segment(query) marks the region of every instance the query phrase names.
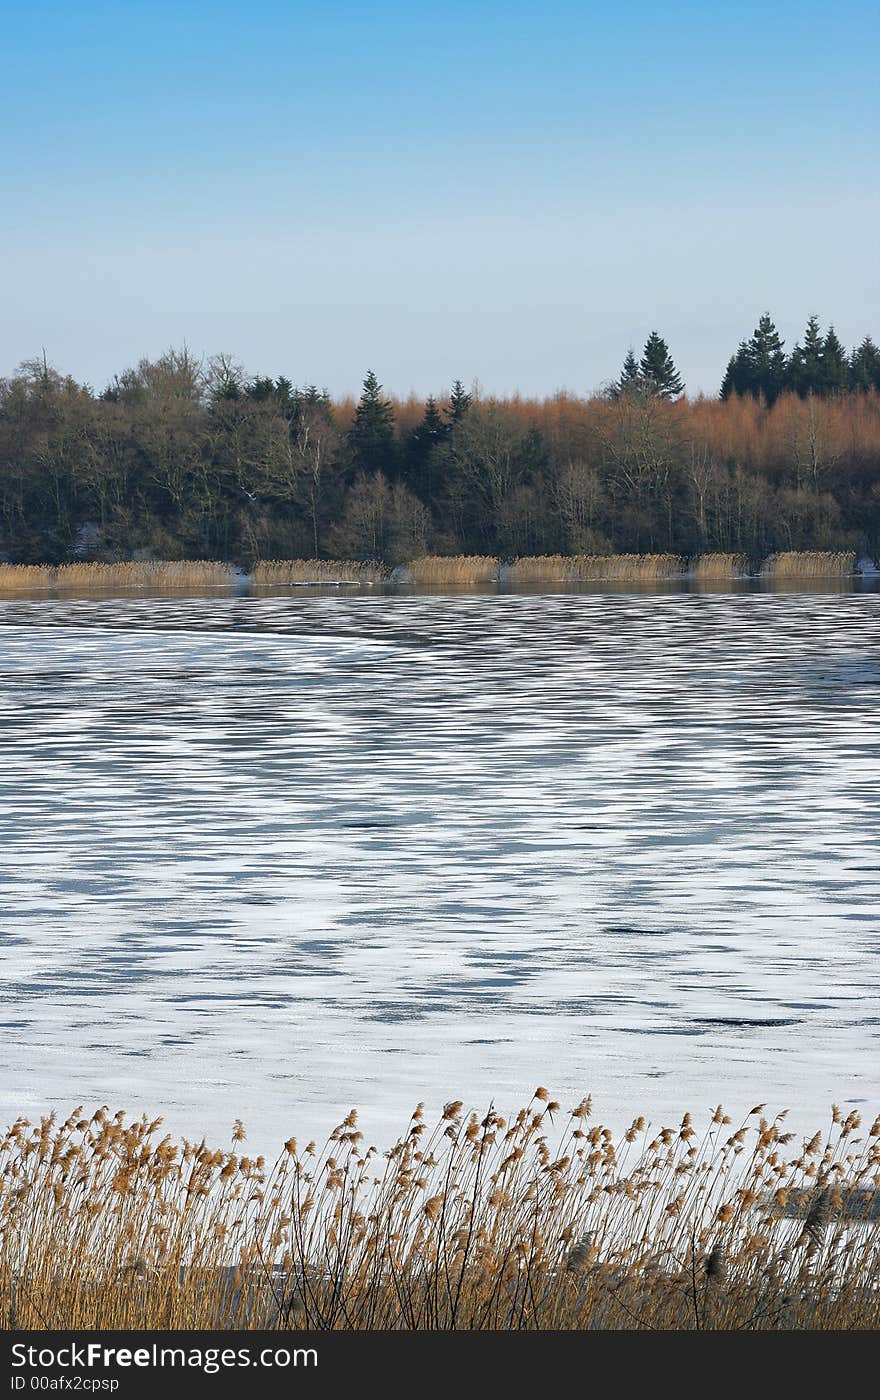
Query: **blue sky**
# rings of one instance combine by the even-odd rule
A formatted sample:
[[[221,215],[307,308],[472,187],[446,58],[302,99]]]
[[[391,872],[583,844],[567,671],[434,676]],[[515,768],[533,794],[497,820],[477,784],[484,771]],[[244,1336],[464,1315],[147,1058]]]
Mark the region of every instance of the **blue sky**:
[[[880,339],[877,146],[880,135],[880,9],[867,1],[744,3],[720,13],[703,4],[505,3],[379,4],[134,0],[111,4],[0,0],[0,140],[4,293],[0,329],[0,375],[43,348],[57,366],[100,387],[116,370],[185,340],[198,352],[230,351],[249,369],[351,392],[370,366],[395,393],[441,391],[456,376],[495,392],[588,391],[615,374],[627,348],[656,327],[665,335],[691,390],[716,391],[727,355],[769,307],[790,345],[814,310],[850,344],[869,330]]]

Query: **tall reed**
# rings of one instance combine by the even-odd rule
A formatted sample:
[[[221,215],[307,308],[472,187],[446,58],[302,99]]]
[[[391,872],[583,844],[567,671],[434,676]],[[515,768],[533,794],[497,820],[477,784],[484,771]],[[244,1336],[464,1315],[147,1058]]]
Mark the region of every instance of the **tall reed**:
[[[93,562],[75,562],[58,566],[0,565],[0,590],[11,591],[37,588],[78,589],[148,589],[152,591],[173,590],[220,585],[229,586],[233,582],[234,572],[231,565],[217,561],[126,561],[113,563]]]
[[[500,576],[507,583],[582,582],[658,583],[684,574],[687,562],[679,555],[668,554],[560,555],[520,557],[503,566],[492,556],[424,556],[404,566],[403,576],[412,584],[475,584],[496,582]],[[11,592],[38,589],[142,589],[157,591],[233,585],[236,575],[232,565],[218,561],[130,561],[116,563],[78,562],[57,566],[0,564],[0,592]],[[251,577],[254,586],[309,584],[380,585],[392,575],[389,567],[378,561],[293,560],[264,560],[254,564]],[[856,572],[856,554],[850,552],[785,552],[769,556],[762,571],[777,580],[844,578]],[[748,559],[742,554],[708,553],[690,560],[689,575],[699,580],[735,578],[749,573]]]
[[[491,556],[425,556],[413,560],[406,565],[406,573],[409,580],[414,583],[437,584],[473,584],[497,581],[498,575],[498,560]]]
[[[681,557],[673,554],[622,554],[605,556],[593,555],[519,557],[505,569],[505,578],[512,583],[551,581],[587,581],[652,582],[677,576],[683,572],[684,563]]]
[[[0,591],[12,591],[50,588],[54,578],[54,569],[48,565],[16,565],[0,563]]]
[[[232,584],[233,572],[230,565],[217,561],[198,561],[133,561],[109,563],[81,562],[62,565],[56,568],[54,582],[59,589],[90,588],[103,589],[122,588],[175,591],[179,589]]]
[[[771,1119],[760,1104],[736,1127],[720,1107],[699,1129],[688,1114],[670,1126],[651,1127],[642,1116],[619,1134],[592,1122],[589,1098],[565,1114],[541,1087],[514,1116],[466,1114],[457,1100],[428,1122],[420,1104],[399,1141],[382,1155],[366,1145],[353,1110],[320,1148],[288,1139],[275,1165],[246,1154],[241,1123],[226,1149],[160,1135],[161,1122],[77,1109],[65,1119],[18,1120],[0,1141],[0,1318],[15,1328],[305,1327],[318,1329],[855,1328],[880,1326],[878,1205],[880,1118],[862,1132],[860,1114],[833,1110],[831,1125],[808,1140],[785,1130],[784,1112]]]
[[[387,578],[389,571],[382,563],[373,561],[267,560],[257,562],[252,569],[252,581],[257,586],[299,584],[372,584],[381,583]]]
[[[697,580],[722,580],[740,578],[749,573],[749,562],[746,555],[737,553],[706,553],[691,559],[689,570],[691,576]]]
[[[765,562],[764,569],[771,577],[783,579],[814,578],[837,578],[849,576],[855,573],[856,565],[856,554],[851,551],[834,552],[830,551],[791,551],[771,555]]]

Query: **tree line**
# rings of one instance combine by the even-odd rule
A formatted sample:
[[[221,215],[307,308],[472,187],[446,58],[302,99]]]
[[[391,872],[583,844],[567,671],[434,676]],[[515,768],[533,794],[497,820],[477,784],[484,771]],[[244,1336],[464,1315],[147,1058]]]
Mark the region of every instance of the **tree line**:
[[[630,351],[619,379],[590,398],[561,393],[543,400],[489,397],[456,381],[449,393],[426,401],[392,399],[371,371],[357,400],[334,399],[314,386],[295,386],[287,377],[250,376],[227,354],[202,362],[183,347],[128,369],[100,393],[36,359],[0,383],[0,560],[16,563],[135,558],[217,558],[249,565],[259,558],[377,558],[393,564],[427,553],[537,554],[738,551],[757,559],[787,549],[852,549],[876,557],[880,551],[880,389],[872,341],[845,357],[848,377],[841,380],[836,336],[810,329],[787,358],[768,317],[764,317],[731,361],[720,397],[688,399],[664,338],[653,331],[640,358]]]
[[[743,340],[727,364],[720,391],[722,401],[733,395],[758,397],[770,406],[784,393],[795,393],[800,397],[827,397],[849,392],[880,391],[880,350],[869,334],[848,355],[832,324],[824,335],[817,315],[809,317],[803,337],[786,356],[785,345],[769,313],[763,313],[750,338]],[[631,346],[619,377],[608,389],[613,398],[633,391],[674,398],[684,392],[685,385],[675,365],[665,341],[656,330],[651,332],[639,360]]]

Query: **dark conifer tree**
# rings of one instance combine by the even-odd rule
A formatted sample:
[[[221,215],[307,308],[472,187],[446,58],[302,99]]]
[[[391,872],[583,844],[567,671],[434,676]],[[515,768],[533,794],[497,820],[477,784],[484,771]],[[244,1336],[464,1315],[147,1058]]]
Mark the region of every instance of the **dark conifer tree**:
[[[648,391],[661,397],[671,399],[682,393],[685,386],[675,366],[666,343],[657,331],[652,331],[646,342],[639,368],[642,379]]]
[[[429,451],[437,444],[445,439],[448,434],[448,426],[440,414],[433,396],[429,396],[426,402],[424,415],[421,422],[411,435],[411,441],[417,448]]]
[[[459,422],[464,418],[472,402],[472,396],[466,392],[461,381],[457,379],[453,385],[448,408],[449,417],[452,424]]]
[[[258,402],[273,401],[282,414],[291,419],[295,417],[303,397],[302,393],[294,388],[292,382],[282,375],[275,380],[268,376],[257,376],[246,386],[245,393],[251,399]]]
[[[822,393],[823,358],[824,342],[820,329],[818,317],[814,315],[809,318],[805,332],[803,345],[796,344],[792,353],[789,369],[789,380],[791,387],[802,397],[806,397],[809,393]]]
[[[407,485],[423,499],[430,495],[433,485],[432,459],[436,450],[449,438],[450,426],[442,417],[432,396],[426,402],[423,419],[410,435],[406,447],[404,472]]]
[[[746,353],[750,382],[749,391],[757,397],[762,395],[769,406],[773,403],[786,386],[787,376],[787,364],[783,343],[769,313],[764,313],[760,318],[751,338],[746,345]]]
[[[293,400],[295,409],[298,410],[303,407],[320,409],[327,421],[333,420],[333,406],[327,389],[320,390],[313,384],[294,391]]]
[[[824,341],[822,357],[821,391],[827,395],[837,394],[845,391],[849,386],[849,366],[845,350],[832,325],[829,329]]]
[[[394,427],[394,417],[392,403],[382,397],[382,386],[371,369],[363,380],[363,391],[356,410],[354,425],[349,434],[349,444],[353,466],[371,475],[379,471],[389,478],[396,475],[398,464],[398,453]]]
[[[850,360],[850,385],[853,390],[865,392],[874,389],[880,390],[880,350],[871,337],[867,335],[859,346],[854,350]]]
[[[720,397],[724,400],[735,394],[743,396],[754,392],[753,377],[748,342],[742,341],[739,346],[735,355],[729,360],[721,386]]]
[[[632,347],[630,347],[624,361],[621,373],[612,390],[612,397],[619,397],[624,394],[640,390],[644,388],[641,370]]]
[[[284,376],[279,376],[275,383],[274,394],[282,414],[289,419],[293,419],[297,412],[297,397],[292,382]]]
[[[275,382],[269,376],[258,376],[247,385],[245,391],[248,398],[258,402],[263,402],[273,397],[275,393]]]

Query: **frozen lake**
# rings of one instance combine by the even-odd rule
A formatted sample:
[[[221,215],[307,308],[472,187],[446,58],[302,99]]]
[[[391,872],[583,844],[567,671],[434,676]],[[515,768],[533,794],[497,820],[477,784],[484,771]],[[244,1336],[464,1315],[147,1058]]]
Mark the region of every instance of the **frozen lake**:
[[[276,598],[0,601],[0,1016],[4,1046],[0,1118],[81,1104],[164,1114],[170,1128],[227,1142],[233,1118],[244,1117],[252,1147],[323,1132],[355,1105],[370,1139],[396,1136],[418,1100],[518,1107],[540,1082],[567,1106],[591,1090],[604,1122],[724,1106],[743,1112],[762,1099],[807,1127],[826,1123],[830,1104],[880,1104],[880,598],[877,594],[318,596]]]

